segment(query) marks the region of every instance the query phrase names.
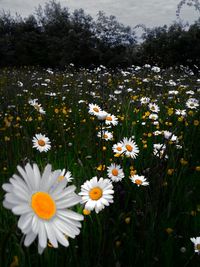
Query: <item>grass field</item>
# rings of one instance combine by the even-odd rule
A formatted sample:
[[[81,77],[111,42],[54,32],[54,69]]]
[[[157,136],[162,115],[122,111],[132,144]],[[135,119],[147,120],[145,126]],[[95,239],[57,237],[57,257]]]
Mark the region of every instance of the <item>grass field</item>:
[[[37,239],[28,247],[24,246],[24,235],[17,226],[19,217],[3,207],[2,203],[6,192],[1,188],[0,219],[0,267],[61,266],[102,267],[106,266],[127,267],[137,266],[144,267],[200,266],[200,256],[195,252],[193,243],[190,238],[200,236],[200,146],[199,109],[200,79],[185,68],[164,70],[147,66],[140,68],[134,66],[126,70],[111,70],[100,67],[94,70],[81,69],[77,70],[70,65],[65,71],[61,71],[29,68],[0,70],[0,141],[1,149],[0,158],[1,184],[8,183],[13,174],[18,174],[17,166],[36,163],[42,172],[49,162],[54,170],[65,169],[71,172],[73,179],[67,183],[76,186],[76,194],[80,193],[83,183],[95,176],[111,180],[114,192],[112,202],[97,214],[95,210],[87,211],[82,203],[75,205],[73,210],[85,216],[78,236],[69,239],[69,247],[53,248],[50,241],[42,254],[38,254]],[[42,134],[49,138],[51,147],[46,153],[33,148],[33,137],[37,134]],[[89,111],[90,104],[94,104],[114,117],[117,125],[113,126],[109,119],[99,121],[98,116]],[[125,177],[116,182],[108,177],[108,169],[113,164],[120,165]],[[116,154],[112,147],[120,142],[128,149]],[[148,183],[145,187],[140,179],[143,175]],[[131,151],[137,147],[139,151],[132,157]],[[133,146],[130,150],[126,143],[127,139]],[[200,244],[195,247],[200,253]]]

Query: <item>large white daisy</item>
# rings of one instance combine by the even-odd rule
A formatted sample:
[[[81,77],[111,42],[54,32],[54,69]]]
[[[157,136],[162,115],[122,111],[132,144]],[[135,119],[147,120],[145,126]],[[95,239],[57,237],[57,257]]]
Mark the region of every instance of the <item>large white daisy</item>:
[[[82,203],[85,204],[85,209],[88,210],[92,211],[93,209],[97,213],[103,209],[111,203],[113,203],[113,192],[114,194],[113,186],[109,179],[106,179],[100,178],[99,181],[97,177],[93,177],[92,179],[85,182],[81,187],[81,191],[78,195],[82,196]]]
[[[40,134],[36,134],[33,138],[32,140],[33,144],[33,148],[35,148],[41,152],[44,152],[42,151],[47,152],[49,149],[50,151],[51,146],[51,142],[50,142],[49,138],[44,135],[43,136],[40,132]]]
[[[28,163],[24,169],[20,166],[17,167],[19,175],[14,174],[8,183],[3,184],[3,188],[6,192],[3,204],[5,208],[11,209],[14,214],[19,215],[18,226],[25,235],[24,245],[29,246],[38,236],[38,249],[40,254],[47,245],[47,241],[49,240],[53,247],[57,248],[59,243],[67,247],[69,244],[68,237],[75,238],[80,232],[79,228],[81,227],[80,221],[83,220],[83,216],[69,209],[80,202],[81,198],[75,193],[75,186],[70,186],[66,187],[67,181],[65,178],[55,186],[54,185],[62,172],[59,170],[52,172],[50,164],[46,166],[42,176],[36,163],[32,166]]]

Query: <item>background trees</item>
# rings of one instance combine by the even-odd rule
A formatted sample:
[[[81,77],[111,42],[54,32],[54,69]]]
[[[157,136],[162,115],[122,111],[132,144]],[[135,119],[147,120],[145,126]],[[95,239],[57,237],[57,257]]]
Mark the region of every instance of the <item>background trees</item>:
[[[118,22],[115,16],[106,16],[103,12],[99,12],[96,21],[89,15],[85,14],[84,9],[76,10],[71,14],[66,7],[61,7],[59,2],[51,1],[43,7],[39,6],[35,14],[25,18],[18,16],[12,17],[10,13],[2,12],[0,16],[0,66],[11,66],[34,65],[57,67],[63,67],[72,62],[77,66],[89,66],[102,64],[113,67],[118,66],[127,66],[133,64],[137,64],[142,65],[146,63],[159,65],[165,67],[181,64],[191,66],[195,65],[200,66],[200,19],[189,27],[177,22],[168,27],[165,25],[161,27],[156,27],[152,29],[144,28],[143,39],[142,43],[137,43],[137,37],[133,29]]]

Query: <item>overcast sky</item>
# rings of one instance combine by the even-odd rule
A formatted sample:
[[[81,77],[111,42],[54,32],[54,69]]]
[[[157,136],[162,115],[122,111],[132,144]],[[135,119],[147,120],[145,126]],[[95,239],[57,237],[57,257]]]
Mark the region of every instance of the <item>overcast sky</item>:
[[[99,10],[103,10],[108,15],[114,15],[119,19],[117,20],[127,25],[134,26],[138,24],[144,24],[148,27],[161,26],[165,24],[169,25],[176,20],[176,12],[177,5],[181,0],[60,0],[59,2],[64,6],[68,7],[70,11],[78,8],[82,8],[89,14],[94,18]],[[43,5],[47,0],[0,0],[0,9],[10,10],[13,15],[16,12],[23,16],[26,16],[34,12],[35,8],[40,4]],[[198,18],[199,14],[193,7],[184,6],[181,11],[181,17],[185,23],[187,20],[191,23]]]

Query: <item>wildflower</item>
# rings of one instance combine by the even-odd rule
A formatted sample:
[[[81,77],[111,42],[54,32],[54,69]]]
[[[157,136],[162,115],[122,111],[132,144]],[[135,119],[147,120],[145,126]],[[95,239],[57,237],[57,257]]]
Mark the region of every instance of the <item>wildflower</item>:
[[[189,98],[186,103],[186,106],[191,109],[196,109],[199,105],[199,101],[195,98]]]
[[[33,138],[32,140],[33,144],[33,148],[35,148],[41,152],[44,152],[42,151],[47,152],[49,149],[50,151],[51,146],[51,142],[50,142],[49,138],[44,135],[40,134],[36,134]]]
[[[154,103],[149,103],[148,108],[149,106],[149,108],[152,112],[157,113],[161,110],[160,109],[158,105]]]
[[[114,182],[116,182],[121,181],[124,177],[125,176],[123,170],[122,170],[120,165],[112,164],[107,168],[107,173],[109,178]]]
[[[98,132],[97,136],[107,141],[110,140],[114,139],[113,138],[113,134],[111,132],[104,130],[102,132]]]
[[[149,115],[149,119],[154,120],[154,121],[158,119],[158,115],[155,113],[153,113]]]
[[[79,229],[81,225],[79,221],[83,220],[83,216],[75,212],[68,209],[80,202],[80,197],[74,192],[76,188],[73,186],[66,187],[67,180],[62,180],[58,186],[54,187],[54,185],[60,175],[60,170],[52,171],[50,164],[46,166],[42,175],[36,163],[32,166],[28,163],[23,170],[21,166],[17,166],[20,176],[15,174],[10,179],[10,183],[6,183],[2,186],[6,193],[3,203],[4,207],[12,210],[13,213],[20,216],[18,222],[18,226],[25,235],[24,245],[29,246],[38,236],[38,249],[39,253],[43,252],[47,245],[48,240],[56,249],[58,246],[58,242],[67,247],[69,244],[68,240],[65,236],[73,238],[80,233]]]
[[[97,116],[100,112],[101,111],[102,111],[100,107],[98,105],[94,104],[89,104],[89,114],[92,115],[96,115]]]
[[[200,237],[196,237],[195,239],[194,237],[189,239],[193,242],[194,246],[194,249],[196,253],[200,254]]]
[[[111,125],[116,126],[118,123],[118,118],[116,116],[109,114],[107,114],[105,121],[106,125],[110,125],[113,124]]]
[[[146,97],[141,97],[140,102],[142,104],[146,104],[150,102],[150,98]]]
[[[153,147],[153,154],[158,157],[161,158],[163,157],[166,149],[166,145],[164,144],[157,143],[159,144],[154,144]],[[167,154],[166,156],[165,154],[165,158],[168,158]]]
[[[108,115],[108,113],[106,111],[102,110],[100,111],[99,112],[96,116],[97,116],[98,120],[102,120],[101,121],[105,120]]]
[[[35,108],[39,113],[44,114],[46,113],[42,107],[41,104],[40,104],[36,101],[39,99],[34,99],[32,100],[33,99],[29,100],[29,104]]]
[[[184,117],[184,116],[188,115],[186,113],[186,110],[176,109],[175,108],[175,113],[176,115],[180,115]]]
[[[129,139],[125,137],[122,142],[123,143],[125,155],[128,157],[134,158],[134,160],[137,156],[139,152],[139,149],[137,145],[133,140],[134,139],[130,138]]]
[[[81,187],[81,191],[78,195],[82,196],[82,201],[83,205],[85,202],[85,209],[89,210],[90,211],[95,210],[96,214],[107,206],[111,203],[113,203],[113,192],[114,194],[113,186],[109,179],[104,179],[101,177],[98,181],[98,177],[94,177],[90,180],[87,180]]]
[[[136,175],[131,176],[130,179],[131,179],[133,183],[137,184],[137,186],[143,185],[144,186],[150,185],[149,184],[149,182],[147,182],[145,177],[140,175],[134,174]]]

